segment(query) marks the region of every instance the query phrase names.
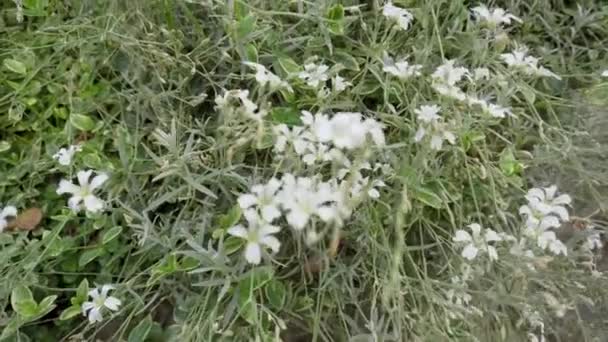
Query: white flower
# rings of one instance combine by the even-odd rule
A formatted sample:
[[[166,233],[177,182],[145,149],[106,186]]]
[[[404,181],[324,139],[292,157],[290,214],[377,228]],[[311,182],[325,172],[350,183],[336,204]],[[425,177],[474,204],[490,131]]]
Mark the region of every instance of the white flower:
[[[264,220],[269,223],[281,216],[278,199],[276,196],[278,191],[281,186],[281,182],[275,178],[271,178],[267,184],[258,184],[251,187],[251,193],[240,195],[238,199],[239,206],[243,209],[248,209],[254,206],[256,206]]]
[[[220,110],[225,114],[230,115],[237,112],[245,116],[258,122],[261,122],[264,116],[265,116],[269,113],[265,110],[259,109],[257,105],[248,98],[249,94],[249,90],[243,90],[238,89],[226,91],[222,97],[218,95],[215,100],[216,108]],[[238,106],[235,109],[234,102],[237,102]]]
[[[596,231],[592,231],[592,233],[587,236],[585,241],[583,244],[583,248],[588,249],[586,250],[592,251],[597,249],[601,249],[603,246],[600,233]]]
[[[401,29],[406,30],[409,28],[410,24],[413,19],[413,15],[407,10],[399,7],[394,6],[391,1],[387,1],[383,7],[383,15],[389,19],[396,21],[398,25]]]
[[[368,133],[371,137],[373,142],[378,146],[384,146],[385,144],[384,125],[374,119],[368,118],[363,123],[364,126]]]
[[[272,235],[279,232],[280,228],[266,222],[253,210],[245,210],[244,215],[248,223],[248,227],[246,228],[241,225],[237,225],[228,229],[227,233],[233,236],[241,238],[247,241],[244,253],[245,259],[252,264],[260,264],[263,245],[269,248],[276,254],[279,250],[281,245],[278,239]]]
[[[485,80],[490,79],[490,72],[488,68],[482,67],[480,68],[475,68],[473,71],[473,79],[477,81],[481,80]]]
[[[608,77],[608,69],[606,70],[604,70],[601,74],[602,77]]]
[[[405,80],[411,77],[421,75],[422,65],[410,65],[408,61],[404,59],[395,62],[385,51],[383,61],[383,71],[400,79],[401,80]]]
[[[58,152],[53,155],[53,159],[57,160],[60,165],[67,166],[71,164],[73,156],[74,156],[76,152],[80,152],[83,148],[79,145],[72,145],[67,148],[61,148]]]
[[[310,112],[306,111],[302,111],[301,120],[310,130],[312,134],[315,141],[324,142],[329,142],[332,137],[332,131],[330,122],[328,117],[326,114],[318,113],[313,116]]]
[[[243,62],[243,64],[252,68],[256,71],[255,78],[259,85],[263,87],[268,83],[271,89],[275,89],[284,88],[291,92],[294,92],[290,85],[286,82],[282,80],[276,75],[268,70],[262,65],[257,63],[249,62]]]
[[[448,60],[443,65],[439,66],[431,76],[433,80],[432,86],[435,91],[444,96],[456,99],[460,101],[465,101],[467,97],[465,93],[460,88],[456,86],[456,83],[460,82],[464,76],[468,75],[469,73],[468,69],[463,67],[454,67],[455,60]]]
[[[438,122],[441,118],[438,114],[441,108],[436,105],[423,105],[418,109],[413,110],[417,114],[417,118],[422,123],[416,132],[414,139],[415,142],[419,142],[427,135],[431,135],[430,143],[430,147],[435,150],[441,150],[443,145],[443,141],[447,140],[450,144],[454,144],[456,139],[455,135],[447,130],[444,124]]]
[[[454,67],[455,60],[449,60],[437,68],[431,76],[434,80],[443,84],[447,85],[452,86],[461,81],[463,77],[469,74],[468,68],[463,67]]]
[[[338,75],[337,75],[333,78],[332,82],[334,90],[334,91],[339,92],[344,91],[347,87],[352,86],[352,82],[345,81],[345,79]]]
[[[319,161],[323,162],[332,160],[333,156],[332,152],[335,149],[330,149],[328,145],[324,143],[311,143],[306,146],[305,150],[302,154],[302,161],[308,165],[312,165]]]
[[[108,292],[115,288],[110,285],[103,285],[100,290],[96,288],[88,292],[88,295],[91,297],[92,301],[87,301],[83,303],[81,307],[83,313],[86,317],[88,310],[88,318],[90,323],[100,322],[103,320],[102,311],[104,307],[112,311],[118,311],[121,304],[120,300],[112,296],[108,296]]]
[[[569,216],[568,211],[565,206],[571,204],[571,199],[569,195],[565,194],[556,197],[557,187],[554,185],[544,188],[534,188],[530,189],[525,197],[528,201],[528,205],[521,208],[519,212],[527,216],[534,216],[554,214],[558,216],[563,221],[569,221]]]
[[[330,121],[331,129],[331,140],[334,145],[339,148],[352,149],[360,147],[365,144],[366,135],[368,132],[365,125],[361,121],[361,113],[345,112],[340,112],[333,116]]]
[[[484,232],[485,233],[482,237],[482,227],[478,224],[475,223],[468,226],[472,233],[472,235],[464,230],[457,230],[453,239],[454,242],[466,244],[461,253],[461,255],[466,259],[471,260],[475,259],[480,252],[488,254],[489,259],[493,261],[498,259],[498,255],[495,247],[488,244],[490,242],[495,242],[503,240],[493,229],[485,229]]]
[[[57,194],[63,194],[68,193],[73,195],[68,201],[68,206],[76,213],[84,207],[88,211],[94,213],[101,211],[104,207],[104,202],[94,195],[94,191],[98,188],[109,178],[105,173],[99,173],[89,182],[89,180],[93,172],[91,169],[86,171],[79,171],[77,174],[79,185],[76,185],[64,179],[60,181],[57,191]]]
[[[485,102],[481,102],[481,105],[484,111],[491,115],[492,117],[499,118],[504,118],[508,115],[512,115],[511,109],[510,108],[491,103],[488,103],[484,101]]]
[[[12,206],[5,206],[0,213],[0,232],[1,232],[6,228],[8,224],[7,217],[13,217],[17,216],[17,211],[16,207]]]
[[[304,70],[298,74],[298,77],[304,80],[310,86],[315,88],[327,81],[329,78],[328,72],[329,68],[327,65],[323,64],[317,65],[319,64],[309,63],[304,66]]]
[[[290,174],[285,174],[283,178],[284,186],[279,195],[280,201],[282,206],[288,213],[286,217],[288,223],[297,230],[301,230],[306,226],[313,215],[320,217],[325,222],[335,219],[336,212],[329,203],[335,200],[335,190],[327,183],[318,183],[311,178],[301,177],[296,178]]]
[[[527,56],[527,48],[519,48],[510,53],[501,54],[500,57],[504,62],[508,66],[516,70],[521,70],[524,74],[529,75],[543,76],[552,77],[561,80],[561,77],[555,74],[549,70],[543,67],[538,65],[539,61],[537,57]]]
[[[304,128],[300,126],[295,126],[290,129],[287,125],[283,124],[273,126],[273,130],[277,137],[274,148],[275,152],[284,152],[288,143],[292,145],[296,153],[300,155],[304,152],[309,144],[309,142],[305,139]]]
[[[425,123],[430,123],[438,121],[441,117],[438,114],[441,109],[441,107],[437,105],[423,105],[419,108],[414,110],[414,113],[417,114],[417,119]]]
[[[479,20],[485,22],[491,26],[491,27],[495,27],[501,24],[511,24],[511,20],[516,21],[521,23],[523,21],[521,19],[507,12],[501,8],[495,8],[491,10],[484,5],[481,5],[476,7],[472,8],[472,12],[476,15]]]

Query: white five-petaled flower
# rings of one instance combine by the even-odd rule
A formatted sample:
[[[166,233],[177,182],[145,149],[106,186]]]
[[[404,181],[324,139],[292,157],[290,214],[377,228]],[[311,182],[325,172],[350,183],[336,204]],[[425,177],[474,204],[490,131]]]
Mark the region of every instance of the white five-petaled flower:
[[[58,152],[53,155],[53,159],[57,160],[60,165],[66,166],[70,165],[74,156],[76,152],[80,152],[83,148],[79,145],[72,145],[67,148],[61,148]]]
[[[1,232],[6,228],[8,224],[7,217],[13,217],[17,216],[17,211],[16,207],[12,206],[5,206],[0,212],[0,232]]]
[[[295,126],[290,129],[286,124],[280,124],[273,127],[273,130],[276,136],[276,140],[274,148],[275,152],[284,152],[286,148],[288,143],[292,145],[295,152],[299,155],[303,154],[310,142],[306,140],[306,135],[303,126]]]
[[[335,92],[340,92],[345,91],[347,87],[352,86],[352,82],[347,81],[342,77],[338,75],[336,75],[332,80],[332,84]]]
[[[462,251],[461,255],[468,260],[472,260],[476,258],[478,254],[483,253],[487,254],[490,260],[494,261],[498,259],[496,248],[488,243],[502,241],[502,238],[493,229],[485,229],[482,236],[482,228],[478,223],[473,223],[468,226],[472,233],[472,235],[464,230],[457,230],[453,239],[454,242],[466,244]]]
[[[538,65],[539,59],[535,57],[527,55],[527,48],[519,48],[510,53],[501,54],[500,57],[504,62],[509,67],[522,72],[527,75],[532,75],[548,77],[552,77],[558,80],[561,80],[561,77],[554,73],[550,70]]]
[[[260,64],[246,61],[243,64],[254,69],[256,71],[255,78],[259,85],[263,87],[268,84],[272,90],[282,88],[286,89],[291,92],[293,92],[293,90],[289,84],[270,71],[264,66]]]
[[[402,59],[396,62],[385,52],[383,59],[383,71],[400,79],[401,80],[405,80],[411,77],[422,75],[421,74],[422,65],[410,64],[406,59]]]
[[[494,28],[501,24],[511,24],[511,20],[521,23],[522,21],[521,19],[509,13],[501,8],[488,9],[488,7],[484,5],[480,5],[471,9],[472,11],[480,21],[487,23],[490,27]]]
[[[267,184],[258,184],[251,187],[251,193],[240,195],[238,201],[240,207],[245,210],[256,206],[261,216],[265,221],[270,223],[281,216],[277,194],[282,184],[277,178],[271,178]]]
[[[302,177],[295,177],[290,174],[283,175],[283,182],[284,186],[279,195],[282,206],[287,212],[286,218],[288,223],[295,229],[302,230],[308,223],[312,216],[318,216],[325,222],[330,221],[336,218],[336,210],[332,207],[331,202],[336,200],[335,191],[328,183],[318,182],[312,178]]]
[[[304,66],[304,71],[300,72],[298,75],[299,78],[304,80],[310,86],[315,88],[319,86],[324,84],[329,78],[328,72],[329,68],[326,64],[319,64],[309,63]]]
[[[101,287],[101,291],[97,288],[91,290],[87,293],[91,297],[92,301],[87,301],[83,303],[81,307],[83,313],[86,317],[88,311],[88,318],[90,323],[101,322],[103,319],[102,311],[104,307],[112,311],[118,311],[121,301],[113,296],[108,296],[108,292],[115,288],[110,285],[104,285]]]
[[[221,96],[218,95],[215,99],[216,109],[222,110],[224,114],[232,114],[236,112],[240,113],[245,116],[258,122],[262,121],[264,116],[265,116],[269,113],[265,110],[257,108],[259,107],[248,98],[249,94],[248,90],[235,89],[227,91]],[[238,107],[233,104],[236,100]]]
[[[557,196],[556,197],[557,187],[554,185],[544,188],[534,188],[530,189],[525,197],[528,201],[528,205],[520,206],[520,213],[530,218],[534,218],[538,219],[545,216],[553,214],[558,216],[563,221],[569,221],[569,215],[566,206],[571,203],[570,195],[564,194]]]
[[[408,30],[413,19],[413,15],[406,9],[394,6],[391,1],[387,1],[383,7],[382,14],[387,18],[395,21],[399,27],[403,30]]]
[[[461,81],[463,77],[468,75],[469,73],[468,69],[464,67],[455,67],[455,60],[449,60],[437,68],[431,76],[433,80],[433,89],[442,95],[462,101],[466,100],[467,96],[456,84]]]
[[[436,105],[423,105],[418,109],[413,110],[417,115],[418,120],[420,121],[420,125],[415,135],[414,140],[416,142],[420,142],[427,134],[431,136],[430,147],[435,150],[441,150],[443,146],[443,141],[446,140],[451,144],[455,143],[456,138],[454,134],[446,129],[445,124],[439,122],[441,118],[438,114],[441,108]]]
[[[104,208],[104,202],[93,194],[95,190],[101,186],[109,177],[104,173],[99,173],[89,181],[93,172],[91,169],[86,171],[79,171],[77,174],[79,185],[76,185],[67,180],[63,179],[60,182],[57,190],[57,194],[63,194],[68,193],[73,195],[68,201],[68,206],[76,213],[84,207],[88,211],[92,213],[96,213],[100,211]]]
[[[252,264],[258,264],[261,262],[262,250],[262,246],[265,246],[269,248],[276,254],[279,250],[281,245],[278,239],[272,235],[280,232],[280,227],[267,223],[253,210],[247,210],[243,213],[248,223],[247,228],[239,224],[228,229],[227,233],[233,236],[241,238],[247,241],[244,253],[244,256],[247,261]]]

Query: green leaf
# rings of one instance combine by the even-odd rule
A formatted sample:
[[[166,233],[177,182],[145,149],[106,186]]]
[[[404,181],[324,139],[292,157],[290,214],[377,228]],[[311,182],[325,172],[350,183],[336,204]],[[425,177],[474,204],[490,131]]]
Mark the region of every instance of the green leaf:
[[[54,303],[57,297],[56,295],[52,295],[44,298],[38,305],[37,316],[41,317],[47,314],[55,308],[56,306]]]
[[[240,250],[243,245],[244,245],[245,241],[244,239],[235,237],[234,236],[230,236],[224,240],[224,249],[227,255],[229,255],[233,254],[239,250]]]
[[[11,296],[11,305],[14,311],[20,315],[26,318],[32,317],[37,315],[38,309],[38,305],[34,299],[31,291],[25,286],[20,285],[13,289]]]
[[[300,71],[300,67],[292,58],[286,57],[282,57],[284,58],[279,58],[278,61],[280,67],[283,72],[288,75],[291,74],[296,73]]]
[[[119,235],[122,233],[122,229],[124,229],[120,226],[116,226],[112,228],[111,228],[103,233],[102,240],[102,244],[106,244],[114,239]]]
[[[0,153],[3,152],[8,151],[11,147],[11,143],[7,141],[3,140],[1,141],[0,142]]]
[[[419,186],[415,188],[413,192],[413,197],[417,200],[429,206],[434,208],[439,209],[443,207],[443,201],[441,197],[434,192],[429,188]]]
[[[245,52],[247,60],[253,62],[258,62],[258,51],[254,44],[247,44],[245,48]]]
[[[17,73],[21,75],[25,75],[27,73],[27,69],[25,64],[21,62],[14,59],[4,59],[3,64],[7,69],[15,73]]]
[[[218,220],[219,229],[220,228],[224,230],[229,228],[237,224],[237,223],[240,219],[242,214],[242,210],[238,204],[235,204],[227,213],[220,216]]]
[[[360,70],[358,61],[353,57],[351,53],[343,51],[336,51],[334,55],[334,59],[336,63],[340,63],[341,64],[347,69],[354,71],[358,71]]]
[[[100,157],[95,153],[86,153],[88,154],[84,154],[83,159],[82,159],[85,166],[89,168],[96,169],[102,168],[102,162]]]
[[[153,324],[151,317],[148,316],[142,320],[137,326],[132,329],[128,337],[128,342],[144,342],[150,332],[152,328]]]
[[[329,11],[327,17],[329,23],[328,27],[330,31],[335,34],[340,35],[344,33],[344,8],[341,4],[337,4],[332,6]]]
[[[272,279],[264,288],[264,292],[269,304],[276,309],[280,309],[284,306],[286,298],[286,289],[284,284],[280,280]]]
[[[328,12],[327,18],[330,20],[336,21],[343,20],[344,16],[344,8],[341,4],[337,4],[333,6],[332,6]]]
[[[103,254],[103,249],[99,248],[93,248],[95,249],[90,249],[85,251],[80,255],[78,263],[79,267],[82,267],[86,265],[98,257]]]
[[[70,122],[72,126],[81,131],[90,131],[94,129],[95,127],[95,123],[89,116],[81,114],[71,114],[70,117]]]
[[[81,307],[79,306],[70,306],[62,312],[59,318],[59,320],[64,321],[62,320],[67,320],[74,317],[75,316],[79,315],[81,312]]]
[[[244,40],[248,35],[256,30],[256,20],[255,16],[249,15],[247,15],[238,21],[237,24],[236,36],[237,40]]]
[[[284,124],[289,126],[298,125],[302,125],[300,117],[300,113],[297,108],[291,107],[274,107],[271,112],[271,118],[273,123]]]
[[[18,330],[24,323],[20,318],[19,316],[13,316],[8,323],[4,326],[3,327],[2,333],[0,336],[0,341],[4,341],[8,338],[14,335]],[[13,341],[15,340],[19,341],[18,339],[14,339]]]

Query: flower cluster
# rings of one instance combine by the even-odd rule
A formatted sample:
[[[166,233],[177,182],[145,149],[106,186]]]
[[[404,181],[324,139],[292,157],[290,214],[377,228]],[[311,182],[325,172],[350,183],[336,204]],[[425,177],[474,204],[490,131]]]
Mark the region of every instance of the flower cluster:
[[[331,78],[333,91],[335,93],[341,92],[347,89],[352,83],[343,78],[338,74],[336,74],[332,77],[328,66],[324,64],[308,63],[304,65],[304,70],[297,74],[298,78],[306,82],[307,85],[316,89],[318,97],[323,98],[329,95],[331,91],[326,86],[327,81]]]
[[[441,108],[437,105],[423,105],[418,109],[414,110],[420,123],[420,125],[414,137],[415,142],[420,142],[426,135],[430,135],[430,148],[436,150],[441,150],[444,140],[447,140],[450,144],[454,144],[456,139],[455,135],[451,132],[447,130],[446,125],[441,120],[441,118],[438,114]]]
[[[344,151],[365,147],[370,139],[376,146],[383,146],[385,142],[382,124],[370,118],[364,119],[361,113],[340,112],[329,118],[328,114],[318,113],[314,115],[307,111],[302,111],[301,120],[304,126],[295,126],[291,128],[284,124],[276,125],[274,129],[277,139],[274,151],[279,154],[285,153],[288,145],[292,146],[295,153],[301,157],[303,162],[309,165],[319,162],[332,161],[341,161],[345,160]]]
[[[526,238],[534,242],[542,250],[548,249],[554,254],[567,254],[567,248],[557,237],[554,229],[560,227],[562,221],[569,221],[569,215],[566,206],[570,204],[571,200],[570,196],[563,194],[556,197],[557,188],[555,185],[545,188],[534,188],[530,189],[525,197],[529,203],[520,207],[519,212],[525,217],[526,221],[525,228],[523,234]]]
[[[539,59],[535,57],[529,56],[527,54],[528,49],[524,48],[519,48],[509,53],[501,54],[500,57],[506,65],[510,68],[515,71],[521,72],[526,75],[542,76],[547,77],[552,77],[561,81],[561,77],[557,75],[550,70],[545,68],[546,67],[539,66]]]

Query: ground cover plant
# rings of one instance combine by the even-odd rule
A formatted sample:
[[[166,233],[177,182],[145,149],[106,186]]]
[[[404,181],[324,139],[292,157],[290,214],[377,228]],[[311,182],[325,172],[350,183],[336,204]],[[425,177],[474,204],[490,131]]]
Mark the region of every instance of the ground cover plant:
[[[471,1],[459,0],[347,1],[183,0],[101,1],[17,0],[0,4],[0,341],[601,341],[606,338],[606,259],[603,255],[608,177],[606,160],[608,88],[608,7],[596,1],[536,0]]]

